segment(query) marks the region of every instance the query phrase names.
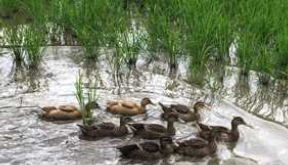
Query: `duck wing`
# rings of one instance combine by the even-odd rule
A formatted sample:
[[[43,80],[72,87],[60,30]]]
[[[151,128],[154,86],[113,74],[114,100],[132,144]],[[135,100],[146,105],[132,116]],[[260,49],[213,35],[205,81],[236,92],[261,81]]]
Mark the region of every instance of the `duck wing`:
[[[160,133],[166,133],[167,131],[167,130],[164,126],[157,124],[147,124],[146,126],[145,124],[145,128],[148,132],[149,131]]]
[[[225,127],[221,126],[211,126],[211,127],[213,131],[222,132],[229,132],[229,129]]]
[[[106,131],[111,130],[112,131],[113,130],[117,127],[114,123],[109,122],[105,122],[100,124],[95,126],[102,130],[108,130]]]
[[[160,149],[159,145],[153,142],[145,142],[138,145],[145,151],[150,152],[150,153],[159,151]]]
[[[195,124],[197,125],[197,129],[200,131],[211,131],[212,129],[212,127],[198,122]]]
[[[75,106],[71,105],[61,105],[61,107],[60,105],[58,109],[62,111],[69,112],[75,112],[73,111],[78,110]]]
[[[122,106],[129,109],[132,109],[139,106],[136,104],[137,105],[133,104],[132,104],[124,102],[120,104],[122,105]]]
[[[178,143],[179,145],[179,147],[186,147],[197,148],[197,149],[205,147],[208,145],[208,142],[204,140],[200,139],[191,139],[189,140],[188,140]]]
[[[140,131],[140,130],[144,130],[145,128],[144,124],[138,123],[134,123],[136,124],[128,124],[129,127],[131,127],[133,132]]]
[[[181,114],[185,114],[190,113],[190,108],[188,106],[180,104],[172,104],[171,107],[172,108],[177,112]]]
[[[54,110],[58,109],[54,106],[45,106],[47,107],[42,107],[41,110],[48,113],[49,112],[53,110]]]

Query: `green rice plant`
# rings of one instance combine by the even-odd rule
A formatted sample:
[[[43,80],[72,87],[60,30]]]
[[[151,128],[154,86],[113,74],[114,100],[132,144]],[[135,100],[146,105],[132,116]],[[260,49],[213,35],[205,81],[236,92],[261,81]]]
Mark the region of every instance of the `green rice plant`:
[[[76,79],[75,86],[76,91],[75,94],[77,100],[80,108],[82,111],[82,117],[83,125],[91,125],[93,121],[93,112],[90,105],[91,104],[97,100],[96,89],[97,88],[89,88],[87,95],[87,100],[88,98],[87,102],[84,97],[85,96],[83,92],[83,76],[79,71]]]
[[[268,85],[270,80],[271,74],[272,76],[274,72],[275,62],[275,55],[271,50],[267,49],[266,45],[262,45],[261,50],[261,51],[256,57],[254,60],[254,68],[257,72],[258,74],[259,82],[263,85]]]
[[[47,16],[46,12],[47,12],[45,5],[46,5],[45,1],[39,0],[27,0],[25,1],[20,1],[20,5],[23,7],[24,11],[27,15],[27,17],[32,19],[33,25],[34,26],[36,26],[44,32],[48,31],[46,30]]]
[[[241,73],[244,75],[248,76],[249,72],[253,66],[253,63],[254,55],[257,53],[255,49],[256,49],[255,36],[252,34],[251,34],[247,33],[249,34],[244,34],[240,36],[238,40],[236,41],[237,45],[237,50],[236,54],[238,58],[238,63],[241,69]]]
[[[42,59],[45,48],[45,47],[42,46],[45,45],[46,41],[45,40],[45,36],[42,31],[43,30],[36,29],[35,27],[31,26],[27,26],[26,28],[25,26],[23,37],[24,35],[23,48],[25,52],[25,60],[27,61],[27,65],[29,69],[37,69]]]
[[[171,1],[148,1],[148,8],[147,29],[149,38],[148,43],[150,50],[155,51],[164,51],[168,58],[169,63],[171,68],[176,68],[177,63],[177,59],[180,54],[180,31],[178,21],[179,13],[178,15],[179,9],[179,5],[177,0],[173,0]]]
[[[273,14],[273,8],[269,6],[273,6],[273,2],[265,0],[263,1],[257,1],[248,0],[239,3],[239,8],[237,18],[238,35],[240,39],[237,42],[238,47],[237,51],[237,55],[239,59],[239,65],[244,69],[244,73],[248,73],[248,70],[253,69],[259,71],[259,73],[271,74],[274,73],[273,68],[274,70],[273,62],[271,62],[271,57],[273,57],[271,53],[275,47],[275,40],[277,32],[275,26],[275,18]]]
[[[277,37],[275,52],[277,56],[277,62],[276,67],[277,65],[277,71],[280,78],[288,78],[288,27],[281,32],[280,31]]]
[[[83,76],[79,70],[77,77],[76,76],[76,81],[74,85],[76,90],[75,94],[73,95],[75,95],[78,102],[78,104],[81,110],[83,110],[85,105],[83,95],[84,97],[83,92]]]
[[[124,32],[119,34],[119,36],[118,40],[119,44],[115,44],[118,48],[115,49],[119,49],[119,46],[121,46],[122,51],[121,51],[124,57],[123,57],[127,64],[131,67],[136,65],[137,58],[140,51],[142,47],[142,43],[143,35],[136,31],[132,30],[128,31],[127,30]]]
[[[6,43],[8,43],[11,48],[12,52],[13,50],[14,60],[17,62],[15,63],[20,63],[24,61],[23,50],[22,46],[24,41],[24,28],[26,28],[22,25],[16,25],[18,26],[14,26],[10,27],[6,30],[4,35]]]
[[[12,0],[14,1],[8,0],[0,0],[0,15],[3,15],[1,14],[8,16],[9,16],[13,13],[17,12],[19,8],[19,4],[20,0]]]

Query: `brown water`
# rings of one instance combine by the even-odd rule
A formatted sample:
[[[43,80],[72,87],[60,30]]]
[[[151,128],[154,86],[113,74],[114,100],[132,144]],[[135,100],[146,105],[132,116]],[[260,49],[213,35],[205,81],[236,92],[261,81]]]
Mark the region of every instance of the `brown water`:
[[[226,165],[288,165],[287,94],[286,83],[277,81],[267,88],[263,88],[258,83],[254,72],[250,74],[248,81],[244,78],[239,78],[238,69],[233,67],[212,69],[211,74],[205,77],[207,83],[197,87],[188,83],[191,79],[187,80],[186,65],[185,60],[180,60],[180,65],[175,78],[170,78],[168,72],[169,66],[161,59],[148,63],[144,55],[137,60],[137,70],[131,71],[124,69],[117,77],[112,70],[105,55],[101,56],[98,62],[86,62],[77,59],[77,54],[81,51],[76,47],[51,47],[47,49],[39,72],[32,73],[14,64],[9,51],[2,48],[0,52],[0,164],[33,164],[45,164],[49,165],[56,164],[88,164],[150,164],[196,164],[211,165],[215,164]],[[254,129],[240,126],[241,137],[235,148],[229,148],[220,143],[216,156],[196,160],[175,155],[163,160],[152,162],[145,162],[121,160],[115,146],[133,143],[133,140],[129,142],[131,136],[118,139],[107,138],[97,141],[83,141],[78,138],[79,129],[76,125],[82,121],[64,124],[53,123],[40,120],[37,116],[42,106],[71,103],[77,106],[77,101],[74,95],[74,83],[79,69],[83,73],[86,86],[88,82],[96,80],[100,106],[105,108],[105,103],[116,98],[129,98],[138,102],[144,97],[150,97],[154,102],[173,103],[181,103],[192,106],[198,99],[211,104],[211,108],[204,111],[205,123],[230,126],[230,120],[235,116],[242,116],[246,122],[254,126]],[[149,106],[148,110],[149,119],[144,121],[142,116],[135,117],[136,121],[143,122],[163,123],[159,120],[160,106]],[[116,122],[120,119],[97,108],[94,115],[99,122],[106,121]],[[177,123],[177,138],[184,137],[197,130],[190,124],[185,125]]]

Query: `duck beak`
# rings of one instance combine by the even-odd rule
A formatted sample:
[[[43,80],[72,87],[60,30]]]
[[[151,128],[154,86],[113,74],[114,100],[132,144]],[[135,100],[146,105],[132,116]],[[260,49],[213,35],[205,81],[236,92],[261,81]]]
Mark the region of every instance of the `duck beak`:
[[[205,108],[208,108],[206,109],[211,110],[212,109],[212,105],[210,104],[205,104]]]
[[[246,123],[244,124],[246,127],[250,127],[248,128],[254,129],[254,127],[253,126]]]

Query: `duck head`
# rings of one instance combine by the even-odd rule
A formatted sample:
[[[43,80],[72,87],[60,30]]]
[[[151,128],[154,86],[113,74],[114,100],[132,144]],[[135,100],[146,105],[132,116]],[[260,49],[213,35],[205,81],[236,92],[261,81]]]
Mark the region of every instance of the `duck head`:
[[[170,122],[175,122],[179,121],[179,118],[177,114],[176,113],[172,113],[168,115],[168,117],[167,121]]]
[[[85,106],[85,109],[93,109],[100,108],[99,104],[95,101],[90,101],[92,102],[88,102]]]
[[[195,103],[193,108],[194,108],[195,113],[198,113],[199,110],[204,108],[208,106],[207,105],[205,102],[199,101]]]
[[[232,127],[232,130],[234,127],[234,129],[238,127],[240,125],[244,125],[253,129],[253,127],[252,126],[247,124],[242,117],[236,116],[238,117],[234,117],[231,123]]]
[[[162,151],[160,152],[166,156],[172,154],[177,148],[177,146],[173,141],[172,137],[168,136],[165,136],[160,138],[160,142],[161,149]]]
[[[121,116],[120,121],[120,126],[124,126],[130,122],[132,122],[133,121],[131,117],[127,116]]]
[[[165,146],[173,144],[173,140],[172,137],[168,136],[163,136],[165,137],[161,137],[160,140],[160,144],[161,146]]]
[[[143,98],[141,101],[141,107],[147,107],[145,106],[150,104],[153,105],[155,104],[148,98]]]

